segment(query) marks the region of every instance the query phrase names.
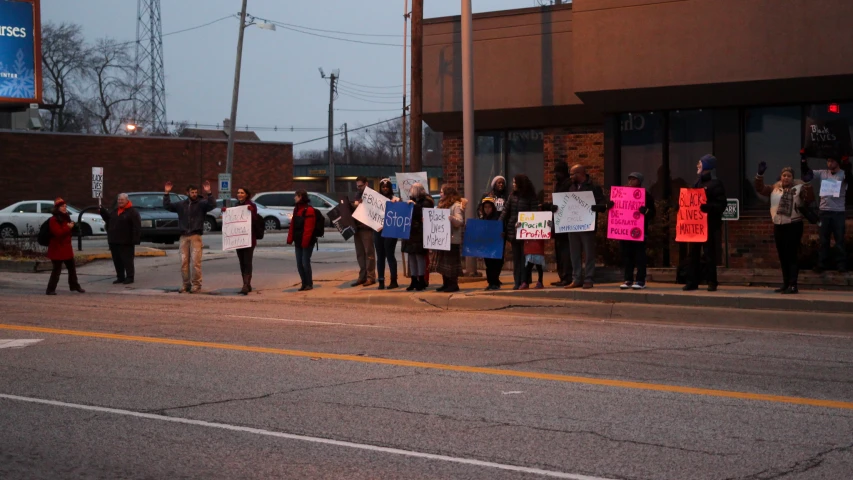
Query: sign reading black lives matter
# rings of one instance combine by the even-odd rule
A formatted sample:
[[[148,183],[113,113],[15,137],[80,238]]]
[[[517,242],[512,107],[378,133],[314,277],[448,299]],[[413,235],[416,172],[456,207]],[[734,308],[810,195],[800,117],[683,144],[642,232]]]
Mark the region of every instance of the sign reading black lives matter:
[[[357,220],[376,231],[381,231],[384,225],[385,219],[385,210],[387,198],[369,187],[365,187],[362,196],[362,200],[352,215]]]
[[[844,120],[820,120],[808,117],[805,123],[806,128],[805,135],[805,144],[804,148],[807,156],[815,158],[827,158],[833,156],[837,156],[850,155],[853,151],[848,123]]]
[[[99,199],[103,198],[103,167],[92,167],[92,198],[95,198]]]

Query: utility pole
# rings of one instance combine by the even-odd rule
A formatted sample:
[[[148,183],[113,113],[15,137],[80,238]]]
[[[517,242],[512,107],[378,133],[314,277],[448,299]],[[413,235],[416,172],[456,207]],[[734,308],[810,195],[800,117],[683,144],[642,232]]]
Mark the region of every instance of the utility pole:
[[[404,0],[404,25],[403,48],[403,82],[402,109],[401,152],[401,164],[402,172],[406,172],[407,142],[407,122],[406,118],[407,110],[407,50],[406,46],[407,42],[409,11],[408,4],[410,0]]]
[[[234,141],[237,125],[237,113],[241,66],[244,35],[246,24],[246,20],[247,0],[243,0],[241,9],[238,40],[234,82],[232,96],[232,102],[230,118],[230,130],[227,143],[227,151],[226,172],[229,176],[233,173],[234,153]],[[226,207],[230,207],[230,198],[224,200]]]
[[[350,164],[350,155],[348,137],[348,124],[344,122],[344,137],[345,151],[344,151],[346,159],[346,164]]]
[[[471,0],[462,0],[461,25],[463,116],[463,161],[464,193],[469,200],[466,210],[466,218],[470,219],[475,217],[477,202],[475,198],[474,169],[474,97],[473,60],[472,7]],[[472,257],[466,257],[466,268],[468,276],[477,276],[477,268],[476,259]]]
[[[335,98],[337,81],[339,78],[339,70],[335,69],[329,76],[330,96],[328,118],[328,135],[329,189],[329,193],[335,192],[335,183],[334,144],[334,102]],[[323,79],[327,78],[321,67],[320,72]]]
[[[411,171],[418,172],[422,170],[423,138],[422,134],[423,84],[423,30],[424,0],[413,0],[411,15],[411,88],[410,117],[410,126],[411,154],[410,161]]]

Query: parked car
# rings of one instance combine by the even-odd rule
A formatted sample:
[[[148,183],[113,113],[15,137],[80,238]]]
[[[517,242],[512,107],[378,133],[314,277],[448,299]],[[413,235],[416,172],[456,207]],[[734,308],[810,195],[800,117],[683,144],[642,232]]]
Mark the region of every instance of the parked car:
[[[0,210],[0,238],[14,238],[20,236],[29,236],[37,234],[42,224],[50,218],[54,205],[54,201],[44,200],[33,200],[18,202]],[[83,213],[83,215],[79,224],[84,236],[101,235],[106,235],[105,223],[98,213]],[[68,212],[71,216],[73,221],[77,222],[80,210],[69,205]]]
[[[266,231],[270,231],[289,228],[290,224],[290,217],[288,213],[282,210],[268,208],[262,204],[255,203],[257,208],[258,214],[263,218]],[[216,201],[219,208],[209,213],[216,219],[216,229],[221,231],[222,225],[222,211],[221,209],[224,204],[224,200],[220,199]],[[236,205],[238,199],[231,199],[231,204]]]
[[[256,194],[252,199],[255,203],[259,203],[271,209],[281,210],[292,216],[293,210],[295,206],[295,191],[282,191],[280,192],[264,192]],[[308,192],[308,196],[312,207],[319,210],[326,218],[326,227],[331,226],[328,216],[328,212],[337,205],[337,202],[322,194],[314,192]]]
[[[177,214],[166,210],[163,206],[163,192],[134,192],[127,194],[130,201],[140,214],[142,230],[141,241],[146,242],[172,244],[180,239],[180,233]],[[170,193],[170,202],[176,203],[185,200],[187,196]]]

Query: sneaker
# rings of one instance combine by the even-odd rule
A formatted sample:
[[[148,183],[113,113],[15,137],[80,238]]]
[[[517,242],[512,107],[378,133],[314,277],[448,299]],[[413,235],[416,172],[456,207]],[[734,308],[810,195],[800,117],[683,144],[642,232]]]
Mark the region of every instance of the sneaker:
[[[534,288],[535,289],[544,289],[544,286],[542,282],[537,282]]]
[[[631,288],[635,290],[639,290],[647,288],[645,282],[635,282]]]
[[[307,285],[309,286],[305,286],[303,291],[309,291],[313,290],[313,285]]]
[[[798,287],[795,285],[792,286],[788,287],[789,288],[782,292],[784,294],[799,294]]]
[[[132,278],[128,278],[121,282],[125,285],[129,285],[134,283],[134,279]]]
[[[529,289],[529,287],[527,283],[523,283],[519,286],[519,290],[525,290]]]
[[[632,284],[632,282],[628,281],[626,281],[622,284],[621,284],[619,288],[623,290],[625,290],[631,288]]]

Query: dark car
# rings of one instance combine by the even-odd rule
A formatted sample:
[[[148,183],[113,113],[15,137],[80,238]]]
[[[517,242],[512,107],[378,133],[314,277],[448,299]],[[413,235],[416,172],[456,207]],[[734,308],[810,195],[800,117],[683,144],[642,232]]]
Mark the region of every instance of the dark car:
[[[180,239],[180,233],[177,214],[166,210],[163,206],[163,192],[134,192],[127,194],[130,201],[140,214],[142,230],[141,241],[146,242],[172,244]],[[170,193],[170,199],[173,204],[188,198],[186,196]]]

